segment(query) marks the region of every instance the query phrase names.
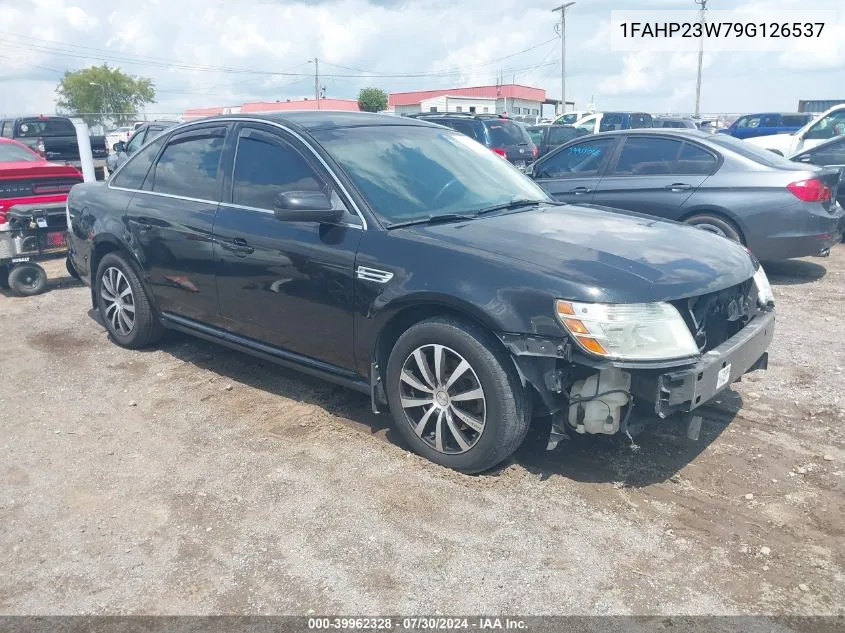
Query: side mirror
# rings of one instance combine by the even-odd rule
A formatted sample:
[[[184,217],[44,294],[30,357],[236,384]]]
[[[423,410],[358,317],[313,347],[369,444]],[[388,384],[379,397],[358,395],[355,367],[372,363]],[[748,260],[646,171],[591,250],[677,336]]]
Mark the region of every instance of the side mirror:
[[[330,199],[323,192],[307,191],[292,191],[278,194],[274,200],[275,214],[276,218],[283,221],[313,222],[324,223],[336,222],[341,219],[344,213],[343,209],[333,209]]]
[[[125,144],[123,141],[119,141],[115,143],[114,143],[112,147],[113,151],[117,153],[120,153],[125,152]]]
[[[806,154],[799,156],[797,160],[800,162],[808,163],[812,163],[812,158],[810,154]]]

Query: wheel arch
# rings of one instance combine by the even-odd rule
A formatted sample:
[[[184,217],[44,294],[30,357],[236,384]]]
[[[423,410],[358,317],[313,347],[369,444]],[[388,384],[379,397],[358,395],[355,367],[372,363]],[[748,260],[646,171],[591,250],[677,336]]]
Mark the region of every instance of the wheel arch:
[[[89,265],[89,269],[91,278],[91,293],[92,307],[97,310],[96,295],[96,277],[97,269],[103,257],[108,254],[116,252],[124,257],[136,270],[147,293],[148,297],[152,297],[146,276],[142,274],[143,268],[135,253],[126,245],[113,235],[107,234],[101,234],[95,237],[92,248]]]
[[[711,215],[716,216],[728,221],[736,227],[740,235],[743,244],[747,244],[747,227],[737,215],[729,210],[722,207],[710,205],[698,205],[689,209],[684,209],[684,213],[677,221],[685,223],[688,219],[697,215]]]

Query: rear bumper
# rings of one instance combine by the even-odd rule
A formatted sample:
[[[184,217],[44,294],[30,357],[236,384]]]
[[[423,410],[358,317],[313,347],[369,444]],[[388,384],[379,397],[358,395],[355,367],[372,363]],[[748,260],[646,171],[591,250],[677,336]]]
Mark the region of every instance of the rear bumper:
[[[763,261],[781,260],[822,254],[840,241],[845,231],[845,210],[837,204],[833,213],[822,211],[801,214],[797,213],[790,222],[790,226],[785,226],[781,223],[779,230],[775,234],[756,236],[752,233],[747,236],[748,246],[757,258]]]
[[[718,347],[708,352],[693,366],[665,372],[632,371],[631,392],[636,396],[654,403],[654,410],[661,417],[666,417],[674,413],[691,411],[707,402],[747,372],[767,368],[768,356],[766,351],[771,343],[774,333],[775,311],[759,315],[737,334]]]

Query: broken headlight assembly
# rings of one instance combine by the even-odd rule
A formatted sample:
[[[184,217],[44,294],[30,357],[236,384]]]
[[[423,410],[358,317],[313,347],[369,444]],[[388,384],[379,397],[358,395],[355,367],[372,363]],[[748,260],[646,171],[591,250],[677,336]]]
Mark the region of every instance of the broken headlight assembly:
[[[758,304],[765,307],[774,304],[774,296],[772,288],[762,265],[760,265],[754,275],[753,280],[757,292]]]
[[[693,356],[699,354],[699,349],[687,325],[676,308],[670,304],[662,302],[627,304],[582,303],[557,299],[555,303],[556,316],[581,349],[593,355],[620,360],[666,360]]]

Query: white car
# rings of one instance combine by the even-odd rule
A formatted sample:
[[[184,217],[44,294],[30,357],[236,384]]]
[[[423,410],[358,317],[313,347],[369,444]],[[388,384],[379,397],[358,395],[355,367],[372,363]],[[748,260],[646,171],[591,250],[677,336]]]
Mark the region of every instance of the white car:
[[[133,131],[133,127],[121,127],[114,130],[106,135],[107,143],[107,148],[112,148],[117,142],[121,142],[125,143],[128,142],[129,134]]]
[[[796,132],[762,136],[745,139],[745,142],[776,152],[784,156],[792,156],[806,149],[812,148],[830,139],[845,134],[845,104],[841,104],[828,109]]]

